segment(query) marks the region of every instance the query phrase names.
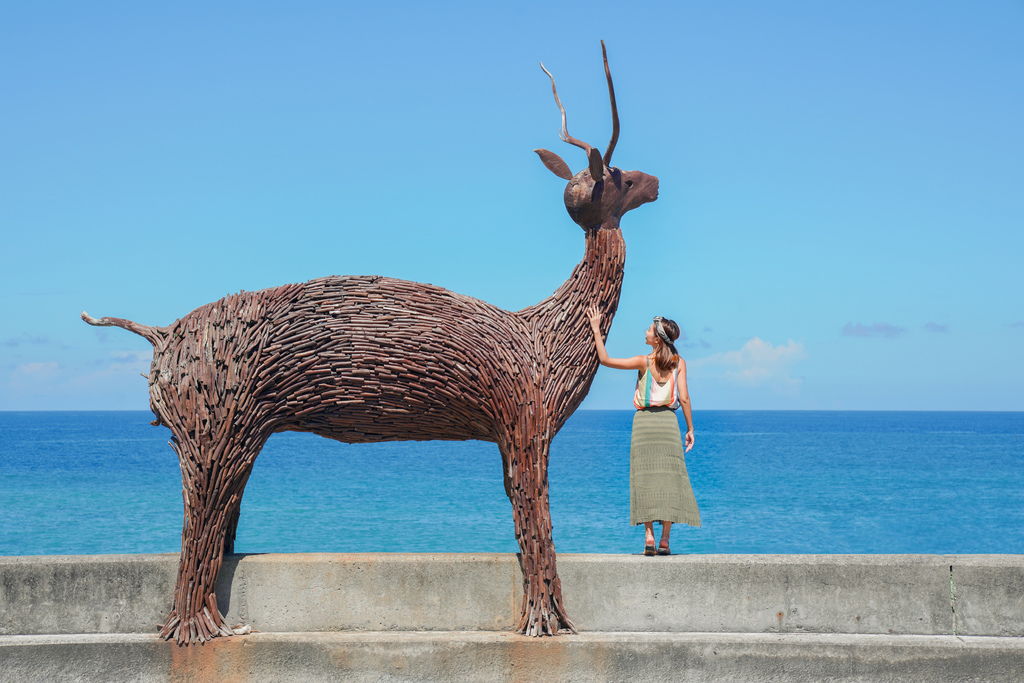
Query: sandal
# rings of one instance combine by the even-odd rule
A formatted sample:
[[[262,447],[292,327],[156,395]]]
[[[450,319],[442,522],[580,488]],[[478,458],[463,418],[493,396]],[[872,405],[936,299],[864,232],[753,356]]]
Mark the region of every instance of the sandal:
[[[666,556],[671,554],[668,544],[659,544],[657,550],[657,554]]]
[[[646,556],[654,556],[656,553],[656,547],[653,543],[645,545],[644,554]]]

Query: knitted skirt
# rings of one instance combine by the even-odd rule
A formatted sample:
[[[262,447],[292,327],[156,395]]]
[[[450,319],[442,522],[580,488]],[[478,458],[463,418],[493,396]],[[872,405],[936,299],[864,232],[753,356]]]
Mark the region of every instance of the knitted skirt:
[[[687,473],[681,434],[675,412],[667,407],[637,410],[633,419],[630,458],[630,522],[635,525],[650,521],[667,521],[699,527],[701,523],[699,511]]]

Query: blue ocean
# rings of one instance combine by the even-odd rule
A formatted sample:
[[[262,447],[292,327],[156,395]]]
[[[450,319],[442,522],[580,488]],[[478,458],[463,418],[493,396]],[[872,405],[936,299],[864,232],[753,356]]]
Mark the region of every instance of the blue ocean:
[[[703,528],[673,527],[672,551],[691,553],[1024,553],[1024,413],[934,412],[695,411],[696,444],[686,461],[703,519]],[[236,552],[515,552],[511,508],[505,496],[497,447],[483,442],[410,442],[362,445],[343,444],[307,434],[284,433],[272,437],[258,459],[244,495]],[[143,553],[178,552],[182,519],[181,479],[167,428],[149,426],[149,412],[0,412],[0,555]],[[554,440],[549,471],[550,497],[556,547],[560,552],[635,553],[643,548],[643,528],[628,526],[629,441],[632,411],[578,411]]]

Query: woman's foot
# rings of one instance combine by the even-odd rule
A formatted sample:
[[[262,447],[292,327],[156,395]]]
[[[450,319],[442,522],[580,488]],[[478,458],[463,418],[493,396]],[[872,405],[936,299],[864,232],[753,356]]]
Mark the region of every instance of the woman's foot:
[[[661,520],[662,529],[662,533],[659,546],[657,550],[657,555],[670,555],[669,544],[670,531],[673,522]],[[653,542],[653,533],[651,539]],[[653,524],[652,526],[652,532],[653,530]]]
[[[645,522],[645,544],[644,555],[648,556],[652,556],[656,554],[655,539],[653,529],[653,522]]]

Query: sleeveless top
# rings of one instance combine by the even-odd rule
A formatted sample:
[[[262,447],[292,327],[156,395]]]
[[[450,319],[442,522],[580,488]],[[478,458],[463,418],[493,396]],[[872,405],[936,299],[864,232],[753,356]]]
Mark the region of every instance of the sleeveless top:
[[[674,368],[669,379],[662,383],[655,381],[649,367],[650,363],[648,358],[647,367],[642,375],[638,377],[634,398],[634,405],[637,410],[651,407],[666,406],[673,410],[679,407],[676,387],[678,368]]]

